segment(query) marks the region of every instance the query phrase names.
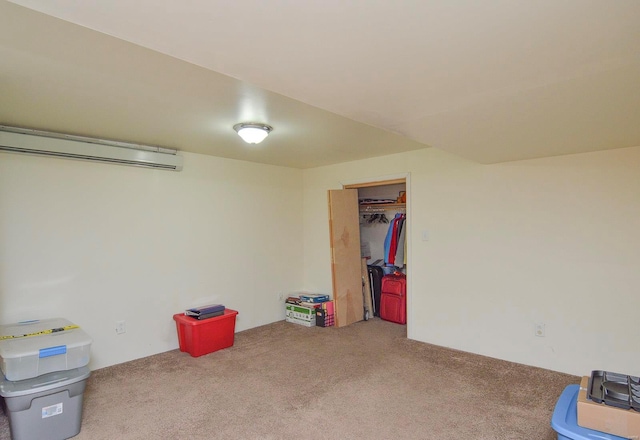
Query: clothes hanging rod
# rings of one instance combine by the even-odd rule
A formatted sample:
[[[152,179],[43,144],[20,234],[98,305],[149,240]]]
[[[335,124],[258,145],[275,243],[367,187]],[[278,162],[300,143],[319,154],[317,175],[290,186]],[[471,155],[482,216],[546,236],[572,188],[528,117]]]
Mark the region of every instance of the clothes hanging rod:
[[[397,211],[406,211],[406,204],[400,204],[394,203],[396,204],[363,204],[359,205],[359,211],[362,213],[374,212]]]

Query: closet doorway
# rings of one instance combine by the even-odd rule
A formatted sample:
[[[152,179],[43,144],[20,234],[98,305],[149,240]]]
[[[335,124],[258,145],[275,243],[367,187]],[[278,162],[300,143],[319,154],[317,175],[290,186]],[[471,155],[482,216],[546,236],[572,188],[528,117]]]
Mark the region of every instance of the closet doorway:
[[[363,280],[369,282],[366,265],[371,265],[377,261],[377,265],[385,266],[384,247],[384,237],[389,226],[385,219],[391,223],[396,213],[406,214],[409,205],[408,174],[398,177],[343,184],[343,190],[329,190],[328,194],[333,297],[335,301],[336,326],[342,327],[365,319],[365,297],[363,293]],[[410,253],[405,249],[406,264],[402,260],[401,270],[409,276]],[[407,306],[408,326],[410,317],[409,308],[410,301],[409,282],[407,282]],[[405,224],[405,235],[409,237],[409,223],[406,215]],[[363,265],[363,256],[371,257]],[[373,310],[369,310],[369,316],[374,316]]]

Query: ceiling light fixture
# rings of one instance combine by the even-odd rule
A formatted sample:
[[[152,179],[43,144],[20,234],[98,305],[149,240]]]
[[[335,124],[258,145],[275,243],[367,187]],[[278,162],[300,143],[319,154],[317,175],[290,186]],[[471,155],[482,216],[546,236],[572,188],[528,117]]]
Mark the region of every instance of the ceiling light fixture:
[[[246,143],[255,144],[262,142],[273,129],[272,127],[266,124],[256,123],[237,123],[233,128],[238,134]]]

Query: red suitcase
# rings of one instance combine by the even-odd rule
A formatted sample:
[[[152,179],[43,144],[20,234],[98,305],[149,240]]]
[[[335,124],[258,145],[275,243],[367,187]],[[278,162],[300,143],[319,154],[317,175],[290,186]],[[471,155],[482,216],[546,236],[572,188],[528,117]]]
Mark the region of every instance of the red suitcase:
[[[380,317],[381,319],[402,324],[406,324],[406,276],[401,273],[393,273],[395,274],[385,275],[382,280],[380,310]]]

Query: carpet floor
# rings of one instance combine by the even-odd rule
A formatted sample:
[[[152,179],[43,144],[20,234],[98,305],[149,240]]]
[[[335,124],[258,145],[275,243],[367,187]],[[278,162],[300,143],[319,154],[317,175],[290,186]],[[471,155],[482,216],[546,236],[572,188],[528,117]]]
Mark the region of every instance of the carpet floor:
[[[74,439],[80,440],[123,439],[298,439],[553,440],[558,437],[549,425],[554,406],[565,385],[580,382],[578,377],[458,351],[406,339],[406,327],[375,318],[343,328],[308,328],[283,321],[237,333],[233,347],[197,358],[176,350],[93,371],[87,382],[81,432]],[[0,415],[0,440],[9,440],[9,425],[6,415]]]

